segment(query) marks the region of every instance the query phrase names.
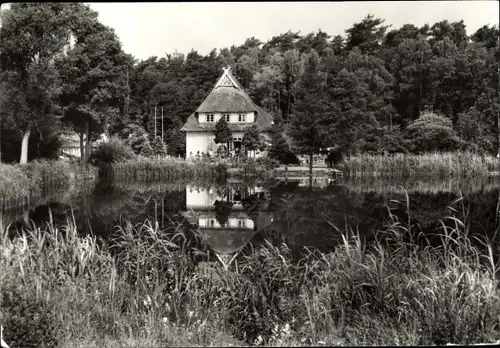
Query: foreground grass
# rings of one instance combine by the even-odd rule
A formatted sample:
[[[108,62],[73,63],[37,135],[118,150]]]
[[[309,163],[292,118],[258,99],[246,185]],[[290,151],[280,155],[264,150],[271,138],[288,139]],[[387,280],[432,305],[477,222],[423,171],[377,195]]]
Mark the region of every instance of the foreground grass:
[[[341,169],[352,176],[441,176],[464,176],[487,175],[494,173],[500,173],[500,159],[490,156],[483,156],[468,152],[452,152],[450,153],[433,153],[418,155],[402,154],[398,154],[390,156],[361,154],[354,156],[346,157],[341,165]]]
[[[12,240],[4,233],[0,241],[0,279],[4,340],[12,347],[52,346],[73,347],[200,346],[270,345],[274,346],[305,345],[401,345],[493,342],[500,336],[500,287],[495,257],[499,252],[486,242],[480,249],[471,243],[466,226],[453,214],[454,227],[443,226],[435,232],[440,242],[432,246],[415,242],[418,229],[391,216],[373,244],[365,245],[357,234],[342,235],[342,242],[335,251],[324,253],[306,249],[301,260],[294,259],[286,245],[274,246],[268,243],[245,253],[228,269],[220,265],[198,237],[180,224],[173,224],[168,230],[160,231],[157,225],[149,223],[117,227],[116,235],[110,245],[99,245],[93,237],[80,237],[71,221],[62,230],[50,225],[23,231]]]
[[[82,166],[62,161],[58,161],[36,160],[23,165],[15,164],[17,165],[0,164],[0,208],[9,208],[38,203],[53,192],[69,189],[73,185],[78,183],[93,182],[97,177],[97,169],[89,166]]]

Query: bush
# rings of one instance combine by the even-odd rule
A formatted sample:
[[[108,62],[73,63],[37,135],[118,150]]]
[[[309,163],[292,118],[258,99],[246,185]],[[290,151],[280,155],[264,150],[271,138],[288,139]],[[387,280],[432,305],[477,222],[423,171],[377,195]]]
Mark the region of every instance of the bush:
[[[162,141],[161,137],[157,137],[152,141],[151,145],[153,153],[153,155],[162,157],[166,156],[167,152],[166,146],[164,142]]]
[[[99,144],[91,154],[89,158],[89,162],[95,165],[109,164],[111,163],[124,161],[135,157],[134,153],[131,147],[127,145],[124,141],[118,138],[111,138],[108,142],[104,142]]]
[[[411,152],[416,153],[439,151],[453,151],[461,148],[465,143],[454,133],[451,120],[443,116],[432,113],[423,113],[418,119],[413,122],[407,127],[406,138],[407,147]]]

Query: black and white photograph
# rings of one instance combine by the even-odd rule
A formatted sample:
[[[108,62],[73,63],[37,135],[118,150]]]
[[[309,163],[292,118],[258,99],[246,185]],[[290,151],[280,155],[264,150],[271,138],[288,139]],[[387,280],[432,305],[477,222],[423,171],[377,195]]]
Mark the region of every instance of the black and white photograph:
[[[500,345],[500,57],[499,2],[489,1],[103,2],[2,2],[0,12],[0,348],[103,348],[409,346]]]

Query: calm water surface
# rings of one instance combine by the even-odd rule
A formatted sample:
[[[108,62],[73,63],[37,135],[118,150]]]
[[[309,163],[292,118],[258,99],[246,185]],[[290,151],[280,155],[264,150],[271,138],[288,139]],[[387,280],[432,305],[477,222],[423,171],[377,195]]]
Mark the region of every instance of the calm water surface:
[[[340,239],[340,232],[352,227],[368,240],[385,225],[390,207],[393,214],[406,219],[406,192],[409,196],[411,221],[419,224],[423,231],[431,233],[441,220],[448,221],[452,207],[459,210],[459,215],[467,212],[473,233],[493,235],[498,228],[498,215],[500,191],[500,178],[486,178],[471,180],[446,179],[434,180],[374,179],[340,179],[316,178],[310,187],[308,178],[261,184],[245,184],[241,182],[230,182],[224,185],[159,183],[151,184],[99,182],[95,187],[53,193],[37,206],[18,209],[1,209],[0,223],[15,230],[33,222],[38,226],[52,220],[58,226],[64,225],[68,218],[75,221],[82,234],[90,233],[103,238],[108,238],[122,220],[134,223],[153,222],[157,221],[160,228],[167,228],[174,220],[192,224],[215,252],[227,254],[235,252],[250,243],[256,245],[267,239],[275,244],[286,243],[293,249],[299,250],[304,246],[326,250],[334,248]],[[457,202],[462,196],[464,201]]]

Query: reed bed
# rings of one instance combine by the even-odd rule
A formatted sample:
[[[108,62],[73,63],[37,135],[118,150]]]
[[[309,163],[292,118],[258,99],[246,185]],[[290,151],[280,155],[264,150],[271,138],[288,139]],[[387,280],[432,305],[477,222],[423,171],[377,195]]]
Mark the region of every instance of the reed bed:
[[[500,159],[490,156],[476,154],[469,152],[452,152],[448,153],[431,153],[419,155],[407,154],[397,154],[388,156],[363,154],[346,157],[339,168],[351,176],[431,176],[436,177],[459,176],[476,176],[483,175],[500,174]]]
[[[255,249],[247,247],[236,261],[227,267],[220,265],[213,253],[194,232],[175,222],[163,231],[154,221],[136,225],[126,223],[118,227],[110,245],[99,245],[92,236],[79,236],[72,221],[60,230],[50,224],[21,231],[16,238],[0,235],[0,278],[4,339],[11,347],[22,347],[58,345],[65,347],[111,347],[140,345],[157,346],[267,345],[271,346],[322,345],[411,345],[457,343],[464,344],[493,342],[500,337],[500,301],[499,266],[494,256],[500,253],[487,240],[474,245],[458,210],[449,210],[454,226],[444,225],[434,231],[440,243],[432,245],[418,242],[418,228],[391,215],[373,243],[366,245],[354,229],[342,236],[342,243],[333,251],[326,253],[305,249],[301,258],[296,261],[287,245],[275,246],[267,242]]]
[[[111,164],[107,171],[107,175],[116,181],[126,180],[147,181],[180,179],[187,180],[205,178],[215,178],[224,179],[228,177],[226,165],[222,164],[217,164],[205,161],[186,161],[182,159],[174,158],[140,158]]]
[[[73,186],[90,186],[95,185],[97,177],[97,168],[89,166],[82,166],[61,161],[56,161],[36,160],[23,165],[14,165],[0,164],[0,209],[10,209],[15,207],[28,206],[36,204],[45,200],[49,196],[62,190],[67,190]]]
[[[30,195],[30,190],[32,183],[29,178],[23,170],[18,166],[9,165],[5,164],[0,164],[0,203],[2,206],[6,205],[10,203],[10,201],[19,200]]]

